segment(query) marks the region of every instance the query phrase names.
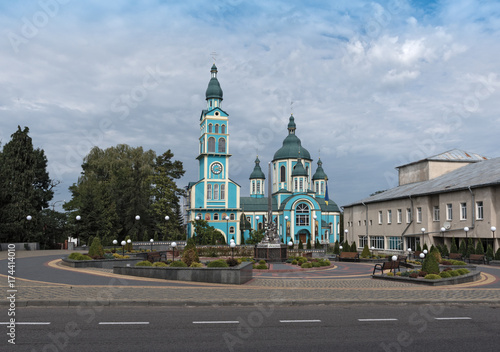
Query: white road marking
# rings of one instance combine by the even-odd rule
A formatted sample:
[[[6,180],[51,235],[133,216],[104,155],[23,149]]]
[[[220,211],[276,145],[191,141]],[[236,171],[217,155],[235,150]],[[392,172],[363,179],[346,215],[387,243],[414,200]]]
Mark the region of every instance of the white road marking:
[[[387,321],[396,321],[399,319],[393,318],[385,318],[383,319],[358,319],[358,321],[366,322],[370,322]]]
[[[239,321],[193,321],[193,324],[239,324]]]
[[[321,322],[321,320],[280,320],[281,323],[308,323]]]
[[[473,318],[469,317],[445,317],[441,318],[433,318],[436,320],[470,320]]]
[[[15,322],[15,325],[49,325],[52,323],[50,322]],[[0,322],[0,325],[6,325],[11,324],[8,322]]]
[[[99,325],[147,325],[150,323],[148,322],[99,322]]]

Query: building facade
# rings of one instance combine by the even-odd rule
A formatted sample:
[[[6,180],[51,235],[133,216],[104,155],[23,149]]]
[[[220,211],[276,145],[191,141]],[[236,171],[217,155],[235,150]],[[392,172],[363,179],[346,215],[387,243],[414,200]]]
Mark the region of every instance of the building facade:
[[[338,233],[340,214],[339,208],[328,196],[328,179],[322,167],[322,162],[318,159],[316,171],[312,174],[313,160],[295,133],[297,129],[294,116],[290,116],[286,137],[281,148],[275,153],[273,159],[263,171],[258,156],[249,177],[250,185],[250,194],[247,198],[240,195],[241,187],[229,178],[230,164],[230,140],[229,115],[222,108],[223,93],[217,77],[217,68],[214,64],[211,69],[211,76],[206,93],[207,104],[200,117],[200,130],[198,162],[199,180],[195,182],[190,182],[187,188],[187,201],[186,205],[188,238],[192,237],[194,229],[193,223],[197,218],[205,220],[222,234],[227,241],[233,238],[239,244],[249,237],[250,231],[263,228],[267,221],[268,201],[266,194],[266,174],[270,168],[272,179],[272,214],[281,238],[285,244],[291,239],[295,244],[301,241],[305,244],[309,239],[313,244],[317,239],[322,243],[332,243],[339,239]]]
[[[458,150],[452,150],[426,159],[398,167],[399,177],[399,186],[374,195],[344,207],[344,225],[346,237],[349,242],[356,241],[360,250],[367,243],[369,247],[389,252],[405,251],[409,248],[415,250],[418,244],[436,245],[445,243],[449,249],[454,238],[458,247],[460,239],[473,238],[475,246],[478,241],[482,241],[484,248],[490,243],[496,252],[500,244],[495,234],[496,226],[500,219],[500,158],[488,159],[479,155]]]

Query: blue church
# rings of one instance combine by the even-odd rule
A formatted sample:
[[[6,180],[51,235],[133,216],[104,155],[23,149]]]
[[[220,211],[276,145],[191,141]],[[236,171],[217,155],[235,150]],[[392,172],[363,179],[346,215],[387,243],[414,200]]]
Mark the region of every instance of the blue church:
[[[218,70],[214,63],[211,69],[211,76],[206,93],[207,107],[201,112],[200,121],[199,153],[197,157],[199,165],[199,181],[190,182],[187,188],[187,226],[188,238],[192,237],[194,229],[193,222],[197,219],[203,219],[223,234],[227,242],[233,237],[238,245],[248,238],[251,230],[263,229],[268,217],[268,200],[265,194],[267,166],[263,173],[258,156],[250,176],[250,197],[241,197],[241,186],[230,179],[229,128],[229,114],[222,109],[223,92],[217,77]],[[304,244],[309,240],[314,244],[317,238],[323,244],[333,243],[339,239],[338,229],[340,214],[338,206],[328,198],[328,179],[322,167],[322,162],[318,158],[316,170],[313,175],[313,160],[297,136],[295,119],[293,115],[289,118],[286,136],[280,149],[276,152],[270,165],[272,176],[272,215],[281,239],[286,243],[291,240],[296,244],[301,240]]]

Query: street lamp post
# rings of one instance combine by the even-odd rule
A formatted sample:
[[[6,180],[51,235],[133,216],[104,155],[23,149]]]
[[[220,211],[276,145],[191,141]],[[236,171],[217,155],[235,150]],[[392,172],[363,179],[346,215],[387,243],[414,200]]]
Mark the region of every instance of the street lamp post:
[[[257,230],[259,230],[259,221],[260,217],[258,216],[255,217],[255,218],[257,222]]]
[[[393,262],[396,262],[398,258],[396,255],[393,255],[391,259],[392,259]],[[394,275],[396,275],[396,265],[392,266],[394,267]]]
[[[343,239],[343,242],[345,242],[348,235],[349,230],[347,229],[344,230],[345,235]]]
[[[495,234],[496,228],[495,226],[491,226],[490,230],[492,231],[493,243],[493,252],[495,255]]]
[[[375,248],[374,246],[370,246],[372,247],[370,248],[372,253],[371,254],[372,258],[374,256],[374,252]]]
[[[153,252],[153,247],[154,239],[150,239],[151,248],[151,252]]]
[[[441,229],[441,231],[443,242],[443,246],[445,242],[445,234],[444,236],[446,229],[445,227],[441,227],[440,231]]]
[[[172,248],[173,261],[175,261],[175,249],[177,246],[176,242],[172,242],[171,244]]]
[[[165,240],[167,240],[168,232],[167,223],[169,220],[170,219],[168,215],[164,217],[165,222],[166,220],[166,226],[165,224],[166,228],[165,235]]]
[[[316,230],[316,224],[317,216],[315,213],[313,216],[314,223],[313,226],[315,238],[314,243],[315,241],[315,245],[318,237],[318,234]]]
[[[411,253],[412,249],[410,248],[407,249],[408,253],[408,259],[412,258],[411,257]]]
[[[232,254],[232,259],[234,259],[234,249],[236,245],[234,241],[234,240],[231,239],[230,245]]]
[[[466,236],[466,243],[468,240],[468,235],[469,227],[464,227],[464,229]],[[468,243],[465,244],[468,245]]]
[[[125,246],[127,243],[127,242],[123,240],[122,242],[121,240],[122,250],[122,256],[124,256]]]
[[[225,219],[226,221],[226,230],[227,238],[229,238],[228,226],[228,222],[230,218],[228,218],[230,217],[226,215]]]
[[[119,242],[116,240],[116,239],[112,241],[114,242],[112,242],[114,246],[114,253],[116,253],[116,244]]]
[[[78,224],[81,220],[81,216],[79,215],[78,214],[75,218],[77,222],[76,229],[76,239],[77,241],[76,246],[78,246],[78,232],[79,226]]]
[[[425,243],[425,233],[426,229],[423,227],[421,228],[422,236],[422,247]]]

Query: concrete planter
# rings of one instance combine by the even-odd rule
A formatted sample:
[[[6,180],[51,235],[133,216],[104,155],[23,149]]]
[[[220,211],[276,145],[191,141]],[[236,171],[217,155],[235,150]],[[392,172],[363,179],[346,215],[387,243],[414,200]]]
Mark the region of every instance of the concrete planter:
[[[70,267],[77,268],[96,268],[113,269],[113,267],[118,265],[122,266],[126,266],[128,265],[133,266],[144,259],[139,258],[121,259],[108,259],[86,260],[73,260],[66,258],[62,258],[62,264]]]
[[[233,284],[238,285],[246,283],[252,279],[253,264],[250,262],[245,262],[237,266],[226,268],[209,268],[205,267],[201,268],[153,267],[136,267],[114,266],[113,273],[117,274],[153,278],[171,280],[201,282],[228,284]]]
[[[472,272],[465,275],[458,276],[454,277],[432,280],[420,278],[413,278],[396,276],[378,275],[372,275],[372,278],[376,279],[387,280],[402,282],[407,282],[424,285],[431,286],[435,286],[452,285],[465,283],[469,282],[473,282],[479,280],[481,272]]]

